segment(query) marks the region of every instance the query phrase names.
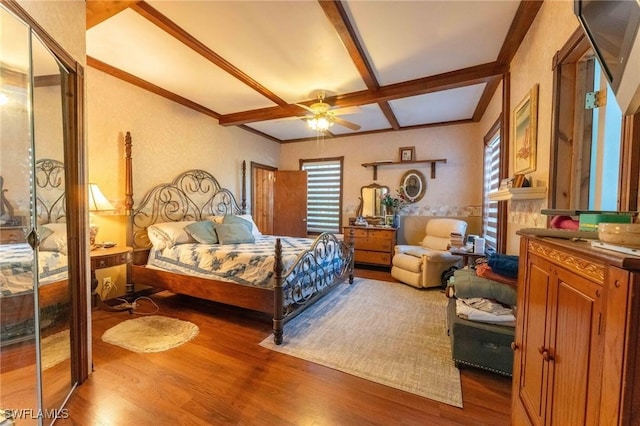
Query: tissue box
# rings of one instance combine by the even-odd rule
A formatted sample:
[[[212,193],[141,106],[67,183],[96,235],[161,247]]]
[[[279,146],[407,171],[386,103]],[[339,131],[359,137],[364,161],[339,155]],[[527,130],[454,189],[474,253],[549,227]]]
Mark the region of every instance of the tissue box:
[[[598,231],[598,224],[602,222],[607,223],[632,223],[632,216],[628,214],[592,214],[582,213],[579,217],[579,231]]]

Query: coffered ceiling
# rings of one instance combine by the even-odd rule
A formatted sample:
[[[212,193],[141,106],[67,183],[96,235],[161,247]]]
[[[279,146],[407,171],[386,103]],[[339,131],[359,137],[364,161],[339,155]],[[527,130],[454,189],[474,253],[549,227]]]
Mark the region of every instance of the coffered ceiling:
[[[299,104],[308,106],[316,102],[319,92],[325,93],[335,115],[361,127],[354,130],[336,123],[325,136],[330,137],[414,128],[479,120],[542,3],[538,1],[499,0],[397,1],[372,0],[344,1],[89,1],[87,5],[87,45],[88,65],[213,117],[223,126],[235,125],[278,142],[315,140],[317,133],[309,128],[303,119],[311,113]]]

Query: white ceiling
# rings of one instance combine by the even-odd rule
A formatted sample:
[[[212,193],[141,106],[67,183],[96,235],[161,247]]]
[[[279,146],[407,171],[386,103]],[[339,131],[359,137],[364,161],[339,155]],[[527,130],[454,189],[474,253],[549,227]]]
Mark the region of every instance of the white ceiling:
[[[338,116],[362,126],[356,131],[335,124],[328,137],[375,131],[395,131],[410,127],[479,119],[501,76],[539,8],[540,2],[465,0],[443,1],[163,1],[135,2],[117,14],[104,5],[117,2],[88,1],[87,55],[90,65],[218,118],[222,125],[236,125],[282,142],[316,138],[316,134],[301,120],[308,112],[294,104],[311,104],[320,90],[327,93],[329,103],[338,107],[349,106],[349,114],[334,110]]]

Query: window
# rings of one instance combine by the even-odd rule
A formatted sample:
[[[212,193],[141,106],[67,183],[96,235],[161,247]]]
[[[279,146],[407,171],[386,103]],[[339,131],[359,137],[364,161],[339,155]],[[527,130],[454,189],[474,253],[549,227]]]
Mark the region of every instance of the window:
[[[339,233],[341,228],[342,194],[342,181],[343,157],[329,159],[301,160],[300,165],[301,170],[307,171],[307,189],[308,193],[307,208],[307,232],[311,234],[325,232]]]
[[[491,129],[485,138],[484,157],[484,179],[483,188],[482,231],[487,249],[492,250],[499,251],[498,238],[499,229],[498,225],[499,219],[499,213],[498,202],[489,200],[489,194],[498,190],[500,183],[500,120]]]

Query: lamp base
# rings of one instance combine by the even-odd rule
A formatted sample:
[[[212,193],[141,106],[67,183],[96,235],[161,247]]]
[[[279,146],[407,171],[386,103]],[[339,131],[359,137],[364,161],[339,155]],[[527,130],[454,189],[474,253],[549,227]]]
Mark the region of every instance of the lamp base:
[[[91,249],[97,248],[96,247],[96,237],[98,233],[99,229],[99,227],[93,224],[90,224],[89,229],[89,240]]]

